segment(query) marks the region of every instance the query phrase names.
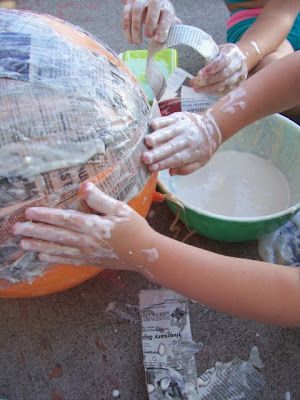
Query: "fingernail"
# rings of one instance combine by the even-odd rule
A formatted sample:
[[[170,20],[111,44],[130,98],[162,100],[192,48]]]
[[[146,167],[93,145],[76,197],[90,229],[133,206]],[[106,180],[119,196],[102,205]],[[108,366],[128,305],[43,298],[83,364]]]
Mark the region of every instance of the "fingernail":
[[[143,154],[143,159],[146,164],[151,164],[153,161],[153,157],[151,153],[149,152],[147,152]]]
[[[17,235],[21,233],[22,232],[22,228],[21,223],[17,223],[13,225],[12,228],[12,233],[15,235]]]
[[[150,127],[153,131],[157,129],[157,124],[155,120],[156,119],[152,120],[149,122],[149,125]]]
[[[145,138],[145,142],[147,146],[152,147],[153,147],[153,141],[151,137],[150,136],[146,136]]]
[[[35,209],[33,208],[28,208],[25,212],[25,216],[27,219],[31,219],[34,215],[35,213]]]
[[[85,182],[80,185],[79,192],[79,194],[83,196],[83,198],[85,194],[92,191],[94,188],[94,184],[92,182],[88,181]]]
[[[20,247],[25,250],[31,250],[31,246],[29,242],[25,241],[22,240],[20,243]]]

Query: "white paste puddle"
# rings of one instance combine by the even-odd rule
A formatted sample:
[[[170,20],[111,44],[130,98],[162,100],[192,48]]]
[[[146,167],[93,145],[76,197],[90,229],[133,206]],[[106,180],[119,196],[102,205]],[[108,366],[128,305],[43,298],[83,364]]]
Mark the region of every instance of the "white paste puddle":
[[[290,191],[288,183],[282,172],[271,162],[255,155],[246,152],[228,151],[223,151],[215,154],[208,164],[191,175],[183,176],[174,176],[173,179],[174,190],[179,199],[190,205],[215,214],[232,217],[256,217],[268,215],[284,210],[290,205]]]

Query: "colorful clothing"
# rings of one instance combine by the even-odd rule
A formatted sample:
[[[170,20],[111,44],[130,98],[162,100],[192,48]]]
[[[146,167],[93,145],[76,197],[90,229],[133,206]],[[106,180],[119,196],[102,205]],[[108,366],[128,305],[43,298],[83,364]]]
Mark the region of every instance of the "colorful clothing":
[[[241,8],[231,12],[231,16],[227,22],[227,42],[236,43],[255,21],[259,14],[262,12],[263,8],[253,8],[249,9]],[[293,26],[287,37],[294,50],[300,50],[300,14],[298,14]],[[228,3],[238,3],[241,1],[226,1],[224,2]]]

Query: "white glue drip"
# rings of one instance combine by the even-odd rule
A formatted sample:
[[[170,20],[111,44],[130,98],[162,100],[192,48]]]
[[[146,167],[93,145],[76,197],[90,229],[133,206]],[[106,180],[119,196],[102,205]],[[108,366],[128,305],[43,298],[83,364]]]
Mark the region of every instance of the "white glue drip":
[[[243,99],[246,94],[246,92],[244,88],[238,87],[238,88],[231,91],[224,99],[226,101],[221,108],[221,111],[225,113],[229,113],[233,114],[239,109],[244,110],[246,107],[246,103]]]
[[[173,177],[175,193],[181,200],[193,206],[216,214],[233,217],[255,217],[267,215],[283,210],[289,206],[290,198],[290,192],[288,183],[281,171],[270,162],[255,155],[249,153],[233,151],[224,151],[215,154],[208,164],[194,173],[183,177],[179,176]]]
[[[153,249],[144,249],[140,251],[144,253],[148,256],[147,262],[152,263],[158,259],[159,258],[159,254],[157,249],[155,248],[151,248]]]

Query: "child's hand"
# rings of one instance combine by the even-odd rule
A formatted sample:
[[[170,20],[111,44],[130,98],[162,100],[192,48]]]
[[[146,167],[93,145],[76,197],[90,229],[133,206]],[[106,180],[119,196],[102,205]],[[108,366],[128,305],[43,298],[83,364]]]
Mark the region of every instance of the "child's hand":
[[[171,25],[181,23],[179,19],[176,17],[174,8],[171,2],[167,0],[130,0],[125,3],[123,14],[123,27],[129,43],[133,43],[138,44],[142,42],[142,28],[144,23],[145,36],[148,38],[152,38],[161,43],[165,43]]]
[[[152,121],[151,126],[156,131],[146,137],[145,141],[150,149],[143,154],[143,161],[147,164],[150,171],[156,171],[165,169],[169,169],[170,175],[183,175],[191,173],[200,167],[207,163],[222,142],[222,136],[217,124],[208,110],[207,112],[201,115],[187,112],[178,112],[166,117],[157,118]]]
[[[196,78],[191,80],[191,84],[194,89],[201,91],[209,92],[213,93],[218,92],[226,92],[231,90],[239,84],[239,83],[247,78],[248,70],[246,61],[246,57],[239,48],[238,46],[229,43],[219,46],[220,52],[219,56],[209,64],[200,70]]]
[[[52,263],[57,263],[86,265],[90,264],[119,269],[137,269],[137,264],[143,264],[147,256],[147,251],[142,251],[151,248],[152,238],[154,232],[143,218],[127,205],[108,196],[91,183],[87,182],[81,186],[82,196],[91,210],[96,213],[90,214],[77,211],[37,207],[27,209],[26,216],[31,222],[17,223],[13,227],[14,234],[26,236],[21,240],[21,247],[25,250],[38,252],[40,260]]]

